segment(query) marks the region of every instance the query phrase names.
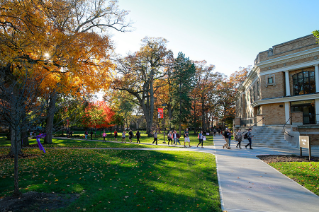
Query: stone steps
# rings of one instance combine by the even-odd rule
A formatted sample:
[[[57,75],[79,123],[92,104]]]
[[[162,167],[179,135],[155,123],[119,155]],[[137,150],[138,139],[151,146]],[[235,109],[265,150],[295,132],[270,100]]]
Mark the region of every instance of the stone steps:
[[[285,139],[282,126],[254,126],[252,130],[252,133],[254,136],[252,140],[253,144],[253,146],[260,147],[284,148],[293,148],[293,146],[285,140]],[[249,142],[248,141],[248,140],[244,140],[243,143]]]

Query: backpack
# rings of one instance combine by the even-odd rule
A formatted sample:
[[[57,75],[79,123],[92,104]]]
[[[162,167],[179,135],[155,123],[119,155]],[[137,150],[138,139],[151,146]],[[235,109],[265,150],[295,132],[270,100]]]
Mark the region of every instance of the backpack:
[[[244,135],[244,139],[248,139],[248,136],[246,132]]]

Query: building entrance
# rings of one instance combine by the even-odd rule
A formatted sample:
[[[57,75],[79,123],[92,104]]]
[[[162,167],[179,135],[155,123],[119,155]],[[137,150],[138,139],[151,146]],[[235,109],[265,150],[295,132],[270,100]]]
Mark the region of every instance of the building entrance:
[[[305,101],[301,101],[291,102],[291,111],[299,111],[303,112],[303,124],[315,124],[316,122],[315,104],[315,101],[313,100],[309,100]]]

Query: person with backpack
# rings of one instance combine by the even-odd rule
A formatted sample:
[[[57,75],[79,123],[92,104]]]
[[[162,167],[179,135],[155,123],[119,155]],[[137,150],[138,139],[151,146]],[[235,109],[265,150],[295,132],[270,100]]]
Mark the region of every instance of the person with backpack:
[[[133,133],[131,129],[129,132],[129,141],[132,142]]]
[[[241,149],[242,134],[240,129],[239,128],[236,134],[235,138],[238,143],[237,142],[236,148],[240,147],[238,148]]]
[[[197,146],[197,149],[199,145],[202,144],[202,149],[203,147],[203,140],[204,136],[203,135],[203,131],[201,131],[198,135],[199,142]]]
[[[139,141],[140,137],[140,134],[139,129],[136,133],[137,143],[140,143],[140,139]]]
[[[178,142],[179,144],[180,145],[181,145],[180,140],[179,142],[180,137],[179,133],[176,133],[176,146]],[[176,131],[175,130],[175,132],[176,132]]]
[[[223,150],[226,146],[226,149],[230,149],[229,142],[229,136],[231,136],[230,132],[229,131],[227,127],[225,131],[224,130],[224,135],[223,136],[225,140],[226,143],[223,145]]]
[[[246,134],[247,138],[249,142],[247,145],[245,145],[246,150],[248,145],[249,147],[250,145],[250,149],[254,149],[251,147],[252,143],[252,138],[253,136],[251,132],[251,128],[249,128],[248,132]]]

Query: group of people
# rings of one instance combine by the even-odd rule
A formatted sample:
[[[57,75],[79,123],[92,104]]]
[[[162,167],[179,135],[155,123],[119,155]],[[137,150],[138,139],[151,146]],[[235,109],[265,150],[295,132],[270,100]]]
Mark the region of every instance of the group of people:
[[[169,131],[168,135],[167,133],[168,144],[169,146],[171,142],[171,145],[177,145],[177,143],[181,144],[180,141],[180,137],[179,133],[176,132],[176,130],[172,131]],[[191,147],[190,144],[190,140],[188,128],[187,127],[184,133],[184,147],[186,147],[186,143],[188,143],[188,146]],[[203,147],[203,141],[207,139],[206,138],[202,130],[198,135],[199,142],[197,146],[198,147],[201,143],[202,149]],[[156,130],[153,132],[154,140],[152,143],[153,145],[155,142],[157,146],[157,136],[158,138],[157,130]]]
[[[120,143],[126,143],[126,133],[124,130],[122,133],[122,142]],[[134,137],[132,130],[129,130],[129,134],[128,132],[129,138],[129,142],[132,142],[132,138]],[[137,143],[140,143],[140,133],[138,130],[135,135],[137,139]],[[116,130],[115,129],[114,134],[115,141],[117,141],[118,134]]]
[[[247,149],[248,145],[250,149],[254,149],[252,147],[252,138],[253,136],[251,132],[251,128],[249,128],[247,132],[242,132],[240,131],[242,130],[238,129],[235,135],[235,139],[237,142],[236,148],[242,149],[241,148],[241,143],[244,137],[245,139],[247,138],[249,142],[245,147]],[[226,128],[226,129],[223,134],[223,136],[226,142],[223,146],[223,150],[224,148],[228,149],[231,149],[230,144],[231,146],[231,143],[232,133],[230,129]]]

